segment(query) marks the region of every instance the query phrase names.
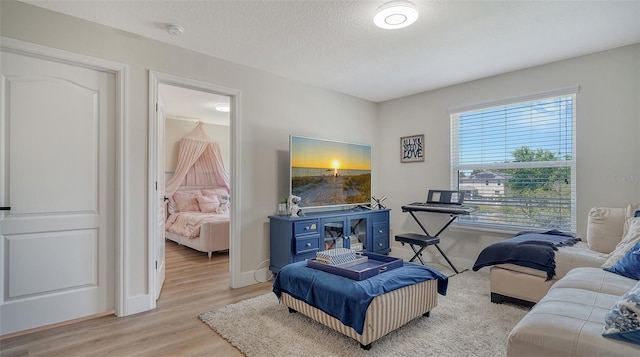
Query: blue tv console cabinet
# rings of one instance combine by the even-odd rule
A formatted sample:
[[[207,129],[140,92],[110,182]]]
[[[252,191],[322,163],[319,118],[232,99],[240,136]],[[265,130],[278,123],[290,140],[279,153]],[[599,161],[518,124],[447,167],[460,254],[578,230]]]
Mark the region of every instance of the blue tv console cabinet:
[[[316,251],[338,248],[351,248],[381,254],[388,254],[390,250],[389,223],[389,209],[375,210],[358,208],[354,209],[306,213],[305,217],[290,217],[290,215],[277,215],[269,216],[270,222],[270,270],[275,274],[285,265],[296,262],[315,258]]]

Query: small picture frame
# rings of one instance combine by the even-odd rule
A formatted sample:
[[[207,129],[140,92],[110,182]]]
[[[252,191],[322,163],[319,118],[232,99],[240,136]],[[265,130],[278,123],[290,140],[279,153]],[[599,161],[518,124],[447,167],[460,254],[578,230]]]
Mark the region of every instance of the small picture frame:
[[[401,163],[420,162],[424,162],[424,133],[419,135],[407,136],[400,138],[400,155]]]

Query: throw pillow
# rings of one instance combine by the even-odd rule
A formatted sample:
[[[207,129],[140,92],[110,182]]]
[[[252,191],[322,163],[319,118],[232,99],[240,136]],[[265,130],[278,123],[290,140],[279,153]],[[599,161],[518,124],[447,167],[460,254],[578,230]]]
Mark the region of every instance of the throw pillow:
[[[604,268],[613,266],[616,262],[622,258],[640,239],[640,217],[634,217],[627,220],[629,229],[623,239],[618,244],[615,249],[608,258],[602,266]]]
[[[612,266],[604,269],[604,270],[636,280],[640,280],[640,240],[630,250],[625,253],[625,255]]]
[[[639,210],[640,210],[640,204],[629,204],[626,209],[626,213],[627,221],[629,217],[630,218],[635,217],[635,212]],[[626,221],[624,226],[623,233],[623,237],[627,232],[629,228],[627,223]]]
[[[172,196],[169,200],[168,205],[167,204],[168,208],[169,215],[172,215],[178,212],[179,212],[177,205],[177,204],[173,198]]]
[[[197,199],[200,209],[201,212],[209,213],[216,212],[217,209],[220,205],[218,198],[214,196],[212,197],[199,196]]]
[[[616,303],[610,312],[605,315],[605,325],[603,329],[602,336],[616,339],[637,344],[640,344],[640,281],[628,292],[623,295]]]
[[[196,212],[200,211],[199,205],[197,199],[200,194],[200,191],[190,190],[186,190],[184,191],[178,191],[174,193],[173,198],[177,206],[178,211],[181,212],[195,211]]]
[[[597,251],[603,253],[608,253],[612,252],[623,237],[623,230],[626,218],[626,208],[615,208],[595,207],[590,210],[588,218],[587,234],[587,242],[591,250]]]
[[[223,195],[227,195],[229,194],[226,189],[222,188],[216,188],[214,189],[203,189],[202,191],[204,196],[209,197],[215,197],[213,196],[219,197]]]

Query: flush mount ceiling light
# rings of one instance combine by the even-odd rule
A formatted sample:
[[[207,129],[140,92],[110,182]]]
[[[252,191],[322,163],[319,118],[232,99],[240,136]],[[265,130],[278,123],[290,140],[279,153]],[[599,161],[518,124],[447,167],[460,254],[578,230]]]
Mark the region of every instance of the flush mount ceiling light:
[[[184,32],[184,27],[178,24],[168,24],[166,27],[166,31],[170,34],[174,36],[179,36],[183,34]]]
[[[226,103],[218,103],[220,104],[216,104],[215,107],[216,110],[222,112],[230,112],[230,105]]]
[[[379,27],[385,29],[397,29],[409,26],[415,22],[418,17],[418,13],[413,3],[406,1],[392,1],[379,7],[374,18],[374,23]]]

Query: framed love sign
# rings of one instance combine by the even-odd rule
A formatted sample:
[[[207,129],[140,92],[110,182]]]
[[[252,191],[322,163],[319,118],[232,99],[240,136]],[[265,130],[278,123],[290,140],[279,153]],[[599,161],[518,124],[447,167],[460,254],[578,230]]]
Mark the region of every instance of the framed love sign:
[[[424,162],[424,133],[419,135],[407,136],[400,138],[400,145],[401,161],[402,163],[417,162]]]

